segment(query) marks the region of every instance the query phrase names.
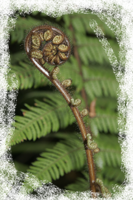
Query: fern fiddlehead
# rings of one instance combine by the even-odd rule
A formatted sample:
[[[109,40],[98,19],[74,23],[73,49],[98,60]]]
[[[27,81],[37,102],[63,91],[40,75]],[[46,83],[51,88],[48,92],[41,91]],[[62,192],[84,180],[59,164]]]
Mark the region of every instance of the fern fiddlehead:
[[[96,199],[96,183],[95,168],[93,158],[93,153],[95,153],[99,152],[99,149],[95,143],[90,140],[91,138],[88,141],[87,133],[87,129],[84,123],[82,118],[88,114],[87,109],[82,110],[84,111],[79,112],[77,106],[81,104],[81,100],[79,99],[74,100],[70,95],[66,89],[66,88],[70,86],[72,82],[70,79],[64,80],[62,83],[58,80],[57,75],[59,73],[59,69],[58,65],[60,65],[67,61],[69,57],[71,52],[71,48],[70,43],[66,35],[56,27],[45,25],[41,26],[39,26],[30,31],[26,38],[25,43],[25,50],[32,63],[48,78],[59,91],[63,96],[71,109],[77,121],[80,130],[82,135],[83,141],[85,145],[85,149],[86,153],[89,172],[90,185],[90,189],[92,193],[92,197]],[[46,62],[51,65],[55,66],[51,73],[48,69],[44,68],[45,61]],[[95,148],[91,147],[95,145]],[[45,42],[44,46],[43,42]]]

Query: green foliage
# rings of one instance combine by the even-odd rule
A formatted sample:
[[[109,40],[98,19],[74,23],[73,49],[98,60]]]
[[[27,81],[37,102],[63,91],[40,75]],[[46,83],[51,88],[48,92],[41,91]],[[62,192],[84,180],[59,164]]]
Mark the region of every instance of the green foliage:
[[[117,137],[113,135],[108,136],[106,135],[100,135],[100,137],[95,139],[96,143],[97,143],[99,148],[100,148],[100,152],[99,153],[95,155],[97,161],[96,161],[98,166],[98,163],[100,168],[101,167],[102,169],[107,166],[117,167],[120,166],[121,162],[121,159],[120,154],[121,156],[120,146],[118,144]],[[99,164],[100,162],[98,161],[102,160],[102,165]]]
[[[89,190],[89,181],[88,172],[82,169],[87,167],[83,143],[82,142],[81,136],[75,134],[75,128],[77,131],[77,125],[75,125],[75,119],[71,112],[69,107],[59,92],[54,90],[49,80],[42,74],[36,68],[28,59],[24,50],[24,44],[20,50],[20,46],[24,41],[26,34],[34,27],[45,23],[60,26],[70,39],[72,47],[72,54],[69,60],[60,67],[60,72],[58,76],[59,80],[62,81],[69,78],[72,79],[72,86],[68,88],[68,92],[74,97],[82,98],[82,105],[78,107],[80,111],[87,106],[89,107],[91,102],[96,98],[96,104],[95,109],[96,115],[94,118],[86,117],[84,119],[86,126],[90,126],[94,139],[101,151],[94,156],[96,167],[96,174],[104,183],[107,188],[111,190],[113,184],[121,184],[124,179],[124,174],[120,171],[121,159],[120,147],[118,141],[117,106],[117,93],[118,83],[113,72],[105,51],[89,24],[92,19],[95,20],[104,33],[117,59],[118,59],[119,47],[116,41],[114,33],[95,15],[90,13],[65,15],[57,18],[50,18],[44,13],[35,12],[28,16],[24,17],[18,16],[15,29],[11,33],[10,47],[11,51],[10,67],[7,79],[10,91],[12,88],[12,81],[16,81],[17,85],[15,89],[19,90],[18,102],[15,119],[13,125],[15,129],[9,143],[12,147],[12,152],[14,156],[18,153],[27,153],[26,157],[33,152],[37,154],[37,159],[28,159],[32,162],[23,163],[16,159],[14,162],[17,169],[24,172],[28,171],[33,174],[42,181],[46,180],[52,182],[59,180],[61,181],[61,176],[65,177],[73,170],[80,173],[71,183],[67,183],[64,188],[74,191],[84,191]],[[46,64],[44,66],[51,71],[53,69],[50,65]],[[78,59],[75,55],[75,48],[78,53]],[[86,95],[86,100],[83,95],[84,91]],[[25,184],[29,187],[25,179]],[[24,142],[24,140],[29,140]]]
[[[77,182],[73,184],[68,185],[65,189],[63,199],[70,200],[76,200],[83,199],[85,200],[90,199],[88,200],[92,199],[90,198],[90,194],[88,190],[89,186],[89,181],[86,180],[82,178],[79,178]],[[86,176],[87,178],[87,175]]]
[[[66,173],[70,172],[72,170],[80,170],[84,165],[85,161],[85,157],[83,156],[84,150],[83,146],[80,140],[79,140],[74,137],[70,137],[72,138],[67,138],[67,141],[62,141],[62,140],[58,143],[51,149],[46,149],[46,152],[45,152],[40,155],[41,157],[37,159],[38,160],[34,162],[28,171],[35,175],[41,180],[46,180],[49,182],[51,182],[53,178],[55,180],[62,176]]]
[[[109,17],[108,13],[100,12],[99,13],[88,11],[84,11],[84,9],[80,9],[76,10],[76,8],[72,13],[72,24],[75,29],[76,32],[79,32],[84,34],[86,32],[90,34],[99,35],[107,37],[112,37],[110,38],[121,40],[125,40],[128,42],[130,42],[129,35],[129,31],[132,31],[132,27],[130,23],[130,22],[126,24],[123,23],[124,18],[116,18],[114,21],[114,18],[111,14]],[[112,26],[109,25],[112,24]]]
[[[21,15],[15,14],[14,17],[9,17],[5,15],[1,14],[1,18],[2,16],[0,23],[1,28],[0,29],[0,39],[2,39],[7,40],[11,35],[11,42],[16,42],[16,40],[19,44],[24,38],[24,30],[25,30],[30,27],[31,27],[36,24],[37,24],[38,27],[40,22],[40,21],[37,20],[30,17],[30,16],[26,18],[19,16]]]
[[[79,56],[80,56],[82,61],[84,65],[88,65],[88,60],[89,62],[89,64],[96,63],[102,65],[106,63],[106,65],[109,61],[105,51],[102,47],[102,45],[98,40],[97,38],[90,37],[88,38],[78,32],[75,36],[76,38],[78,48]],[[116,43],[109,39],[108,41],[113,49],[115,54],[119,49],[117,43]]]
[[[94,99],[94,97],[100,97],[104,95],[105,96],[117,97],[116,96],[116,92],[118,85],[117,81],[115,79],[115,75],[113,74],[111,69],[105,68],[98,66],[97,67],[95,66],[89,67],[85,66],[83,67],[83,71],[84,81],[85,79],[84,85],[86,92],[91,99]]]
[[[20,64],[18,65],[10,65],[11,69],[8,74],[8,81],[9,87],[12,84],[11,79],[12,81],[12,77],[15,73],[15,79],[17,83],[17,88],[15,89],[28,89],[33,87],[35,88],[46,85],[49,83],[50,85],[50,82],[44,76],[40,71],[33,67],[33,65],[23,61],[18,63]]]
[[[94,135],[98,135],[98,132],[101,131],[101,132],[104,131],[106,133],[111,132],[109,133],[116,134],[117,134],[118,130],[117,119],[117,115],[114,113],[112,114],[108,112],[106,114],[106,110],[104,114],[102,113],[98,113],[97,111],[97,115],[96,117],[91,119],[90,121],[90,125],[92,132],[93,130]]]
[[[105,171],[106,173],[106,178],[110,180],[114,180],[116,182],[123,182],[124,178],[124,174],[123,173],[120,169],[115,167],[115,168],[110,167],[106,167]]]
[[[75,200],[83,199],[86,200],[89,198],[88,195],[88,180],[81,178],[79,178],[77,182],[73,184],[68,185],[65,190],[64,193],[64,199]],[[105,186],[108,187],[112,194],[111,200],[119,200],[132,199],[133,191],[133,189],[131,189],[127,186],[125,186],[121,184],[116,183],[113,181],[110,182],[106,179],[103,181]],[[104,199],[99,197],[98,200]],[[119,190],[117,189],[118,187],[119,189]],[[86,175],[87,177],[87,174]]]
[[[24,105],[30,110],[22,110],[24,117],[19,116],[15,116],[15,121],[17,121],[13,124],[16,128],[13,134],[13,136],[11,140],[11,145],[13,145],[27,139],[30,140],[32,139],[34,141],[38,138],[44,136],[52,131],[55,132],[59,130],[59,128],[65,128],[70,124],[72,124],[75,120],[70,112],[69,108],[63,97],[58,95],[58,93],[54,93],[50,94],[45,93],[44,96],[44,102],[43,102],[36,100],[34,101],[36,102],[34,107],[26,104]]]

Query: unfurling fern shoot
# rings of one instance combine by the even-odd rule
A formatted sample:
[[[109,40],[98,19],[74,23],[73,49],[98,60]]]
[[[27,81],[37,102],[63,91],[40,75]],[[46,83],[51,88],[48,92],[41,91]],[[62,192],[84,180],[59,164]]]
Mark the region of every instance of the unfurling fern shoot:
[[[64,80],[62,83],[58,80],[57,75],[59,72],[59,66],[67,61],[70,56],[71,50],[71,46],[67,36],[60,30],[58,28],[51,26],[46,25],[42,25],[37,27],[30,31],[26,38],[25,43],[25,50],[32,63],[48,78],[59,91],[65,99],[72,111],[75,117],[81,133],[86,153],[89,173],[90,185],[90,189],[92,193],[92,198],[96,198],[96,184],[95,168],[93,158],[93,152],[97,153],[99,152],[99,148],[98,148],[96,143],[95,143],[91,140],[92,138],[90,134],[89,134],[82,118],[89,114],[87,109],[83,109],[80,113],[77,107],[81,104],[81,100],[79,99],[74,100],[70,95],[66,89],[66,88],[70,86],[72,82],[72,80],[68,79]],[[47,63],[53,66],[55,66],[51,72],[47,69],[45,67],[45,63]],[[44,41],[46,42],[43,46],[42,42]]]

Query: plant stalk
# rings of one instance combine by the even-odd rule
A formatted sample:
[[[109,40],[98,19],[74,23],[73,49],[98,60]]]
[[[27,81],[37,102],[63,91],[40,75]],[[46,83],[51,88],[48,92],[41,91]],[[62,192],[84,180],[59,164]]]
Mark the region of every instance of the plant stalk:
[[[89,173],[90,185],[90,189],[92,193],[93,194],[91,194],[93,198],[96,198],[96,187],[95,180],[96,182],[95,172],[95,168],[93,159],[93,155],[92,150],[88,149],[86,140],[87,132],[88,134],[87,128],[86,128],[81,115],[77,107],[75,107],[71,104],[71,100],[72,98],[65,88],[63,86],[58,79],[53,79],[51,76],[49,71],[38,62],[37,61],[36,59],[30,56],[30,51],[29,42],[31,35],[30,33],[27,37],[25,44],[25,49],[27,54],[31,61],[37,68],[37,69],[47,77],[59,91],[65,99],[73,113],[75,117],[82,135],[82,137],[85,148],[87,159]]]

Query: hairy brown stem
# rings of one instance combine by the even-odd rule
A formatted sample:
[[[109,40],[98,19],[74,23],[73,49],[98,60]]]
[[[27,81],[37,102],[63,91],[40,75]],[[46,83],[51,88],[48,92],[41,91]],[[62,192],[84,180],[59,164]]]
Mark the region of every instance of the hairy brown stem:
[[[25,42],[25,49],[28,56],[33,64],[37,67],[39,71],[45,75],[53,84],[59,91],[65,99],[72,111],[75,117],[82,135],[82,138],[84,143],[87,159],[88,167],[89,171],[90,185],[90,189],[92,193],[92,197],[95,198],[96,198],[96,187],[95,180],[96,182],[95,172],[95,168],[93,158],[92,150],[88,149],[87,146],[86,141],[86,137],[88,132],[87,128],[86,128],[81,115],[77,107],[76,107],[71,104],[71,100],[72,98],[65,88],[60,82],[58,79],[53,79],[49,71],[44,67],[41,64],[36,58],[32,57],[31,58],[30,52],[31,54],[30,50],[29,41],[30,41],[32,31],[31,31],[30,35],[29,33],[28,35]],[[34,30],[33,28],[33,32],[35,32],[36,28]]]

